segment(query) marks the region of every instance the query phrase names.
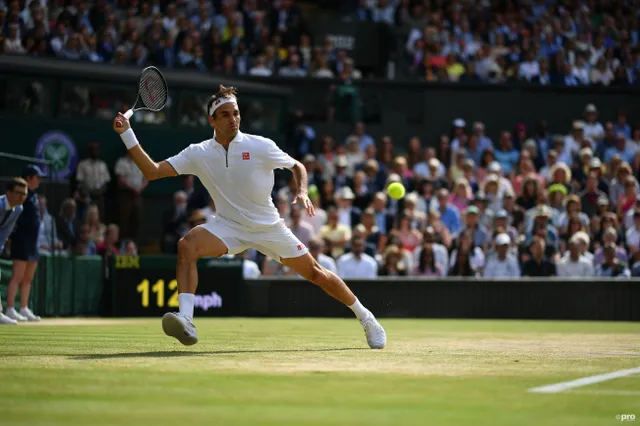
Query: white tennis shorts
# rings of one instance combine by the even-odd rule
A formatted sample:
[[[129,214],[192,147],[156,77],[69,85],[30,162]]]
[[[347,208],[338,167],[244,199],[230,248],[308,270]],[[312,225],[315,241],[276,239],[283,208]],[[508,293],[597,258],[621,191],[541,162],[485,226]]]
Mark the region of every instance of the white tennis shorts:
[[[228,249],[228,254],[233,255],[240,253],[250,248],[253,248],[279,262],[281,258],[294,258],[299,257],[309,252],[308,248],[300,241],[284,223],[283,221],[270,227],[254,230],[242,226],[234,222],[219,216],[214,216],[216,218],[198,226],[203,228],[220,239]]]

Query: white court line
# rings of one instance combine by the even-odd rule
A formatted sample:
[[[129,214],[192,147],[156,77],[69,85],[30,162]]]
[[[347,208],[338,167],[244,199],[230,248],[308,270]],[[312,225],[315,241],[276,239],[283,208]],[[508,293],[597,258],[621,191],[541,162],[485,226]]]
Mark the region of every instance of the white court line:
[[[589,385],[640,373],[640,367],[630,369],[620,370],[600,375],[586,377],[571,381],[558,383],[529,389],[529,392],[546,393],[558,393],[566,390]]]
[[[592,391],[584,390],[575,390],[571,391],[567,391],[566,393],[573,394],[582,394],[605,395],[636,395],[640,396],[640,391],[634,391],[612,390],[590,390]]]

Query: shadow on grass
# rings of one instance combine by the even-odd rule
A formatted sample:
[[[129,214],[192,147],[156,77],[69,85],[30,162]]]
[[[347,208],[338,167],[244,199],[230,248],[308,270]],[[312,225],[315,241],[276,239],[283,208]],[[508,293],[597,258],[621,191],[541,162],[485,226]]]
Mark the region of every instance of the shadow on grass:
[[[129,358],[148,357],[152,358],[200,356],[207,355],[252,354],[250,353],[293,353],[328,352],[351,351],[370,351],[370,349],[364,348],[333,348],[311,349],[261,349],[235,350],[203,351],[194,352],[184,351],[164,351],[142,352],[131,352],[103,354],[91,354],[79,356],[70,356],[70,360],[99,360],[108,359]]]

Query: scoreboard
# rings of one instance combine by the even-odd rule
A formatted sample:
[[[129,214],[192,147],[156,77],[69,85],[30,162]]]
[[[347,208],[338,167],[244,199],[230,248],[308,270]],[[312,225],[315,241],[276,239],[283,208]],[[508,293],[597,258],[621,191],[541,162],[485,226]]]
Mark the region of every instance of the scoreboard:
[[[175,274],[177,257],[169,255],[146,255],[144,256],[113,256],[110,272],[113,300],[113,315],[119,317],[161,316],[167,312],[178,311],[178,285]],[[199,316],[231,316],[240,315],[242,310],[241,298],[243,285],[242,268],[242,259],[210,258],[198,261],[198,287],[196,291],[194,315]]]

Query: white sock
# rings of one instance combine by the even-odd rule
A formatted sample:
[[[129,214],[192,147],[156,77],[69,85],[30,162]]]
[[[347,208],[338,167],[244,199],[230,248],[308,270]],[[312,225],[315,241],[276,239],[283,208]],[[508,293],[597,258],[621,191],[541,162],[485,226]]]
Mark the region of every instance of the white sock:
[[[178,296],[180,313],[185,316],[190,317],[188,318],[193,318],[194,307],[195,299],[195,295],[190,293],[180,293]]]
[[[348,306],[355,314],[359,321],[365,318],[369,315],[371,314],[369,310],[364,307],[356,297],[355,303],[349,306]]]

